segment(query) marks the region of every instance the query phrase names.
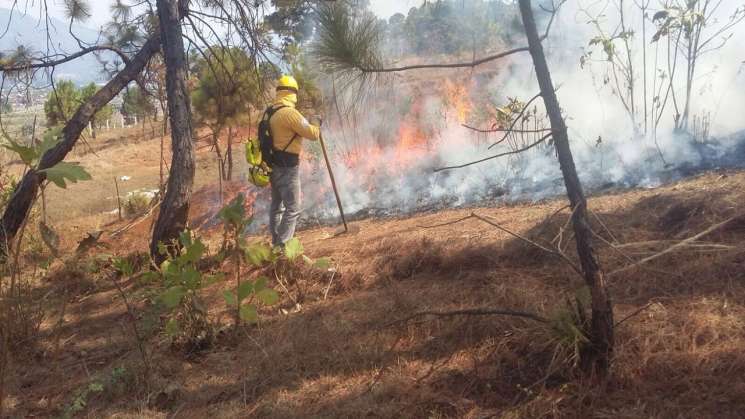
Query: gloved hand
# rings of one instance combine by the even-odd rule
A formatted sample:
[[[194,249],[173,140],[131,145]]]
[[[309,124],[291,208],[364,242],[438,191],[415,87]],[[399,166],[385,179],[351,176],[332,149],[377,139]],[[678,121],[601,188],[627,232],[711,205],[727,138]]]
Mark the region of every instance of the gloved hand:
[[[315,115],[311,117],[310,122],[314,125],[321,127],[323,123],[323,118],[319,115]]]

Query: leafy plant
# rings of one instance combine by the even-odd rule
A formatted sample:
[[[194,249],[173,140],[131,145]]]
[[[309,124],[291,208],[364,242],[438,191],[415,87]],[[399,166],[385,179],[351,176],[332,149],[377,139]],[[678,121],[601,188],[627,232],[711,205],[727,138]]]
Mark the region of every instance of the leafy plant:
[[[165,325],[165,334],[171,338],[173,343],[183,343],[188,348],[199,348],[209,344],[213,337],[213,329],[208,319],[207,312],[200,295],[203,288],[221,279],[221,275],[210,275],[201,273],[198,266],[207,249],[206,245],[188,230],[179,235],[178,243],[173,243],[169,245],[159,244],[159,253],[166,258],[161,264],[156,271],[145,275],[146,280],[159,279],[164,290],[157,296],[157,300],[167,313],[167,319]]]
[[[106,396],[105,399],[110,399],[125,393],[134,383],[132,372],[124,366],[113,367],[110,374],[93,379],[77,391],[69,405],[65,407],[62,417],[66,419],[75,417],[79,413],[85,410],[93,397],[100,396]]]
[[[267,287],[267,277],[260,277],[254,281],[243,282],[241,276],[241,265],[244,261],[255,267],[260,268],[267,262],[272,261],[276,256],[269,247],[263,244],[255,244],[247,245],[241,234],[252,221],[252,217],[247,216],[244,203],[246,198],[243,194],[239,194],[219,212],[218,217],[224,222],[224,233],[223,252],[234,261],[236,276],[236,291],[226,290],[223,294],[226,304],[236,310],[236,326],[242,321],[248,323],[256,323],[258,319],[257,303],[272,305],[278,303],[279,297],[276,291]]]
[[[40,160],[45,153],[55,147],[59,141],[59,137],[50,135],[45,137],[41,143],[32,145],[27,145],[21,144],[11,139],[6,139],[6,143],[0,145],[5,148],[17,154],[24,164],[30,168],[46,175],[46,178],[57,186],[63,189],[67,187],[67,182],[74,183],[83,180],[90,180],[91,176],[83,167],[76,163],[71,163],[62,161],[51,167],[44,169],[39,169]]]

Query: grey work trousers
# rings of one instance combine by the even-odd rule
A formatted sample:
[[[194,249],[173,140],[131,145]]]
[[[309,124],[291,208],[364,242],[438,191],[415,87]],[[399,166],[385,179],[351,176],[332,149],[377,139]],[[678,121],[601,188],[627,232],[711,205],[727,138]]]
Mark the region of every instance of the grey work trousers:
[[[270,175],[271,189],[271,201],[269,227],[272,237],[272,244],[275,246],[282,246],[294,236],[297,222],[301,212],[301,193],[299,173],[299,166],[289,167],[274,166]]]

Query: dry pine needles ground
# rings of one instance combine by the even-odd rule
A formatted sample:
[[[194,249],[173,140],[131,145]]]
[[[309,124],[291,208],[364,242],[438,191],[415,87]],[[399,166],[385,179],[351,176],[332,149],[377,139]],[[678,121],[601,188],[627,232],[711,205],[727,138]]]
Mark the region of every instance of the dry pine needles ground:
[[[260,327],[244,328],[197,357],[185,359],[153,337],[149,344],[157,391],[148,398],[140,391],[125,392],[119,398],[92,397],[85,413],[90,417],[358,417],[660,417],[739,417],[745,410],[745,304],[745,239],[745,220],[734,220],[697,239],[630,269],[618,270],[659,253],[738,214],[745,195],[745,173],[709,174],[658,189],[611,192],[590,200],[600,257],[609,279],[619,327],[611,379],[601,388],[580,381],[573,367],[574,354],[563,333],[532,319],[499,315],[420,317],[396,323],[420,311],[450,311],[476,307],[530,312],[547,319],[562,318],[582,283],[562,257],[538,249],[523,239],[562,250],[570,258],[574,258],[570,231],[564,229],[570,215],[561,201],[423,214],[405,219],[361,220],[357,234],[333,237],[330,227],[301,232],[301,239],[311,256],[331,256],[338,271],[331,274],[299,270],[280,304],[289,308],[301,297],[302,311],[286,314],[267,309]],[[111,335],[111,329],[127,331],[123,305],[110,285],[91,283],[67,304],[63,327],[47,320],[40,356],[47,364],[25,359],[25,371],[17,382],[12,411],[16,415],[57,413],[92,376],[103,374],[125,361],[136,365],[135,349],[124,333]],[[74,275],[58,275],[44,284],[53,289],[80,290],[72,285],[91,274],[81,271]],[[524,239],[468,216],[474,211]],[[215,288],[211,311],[220,312],[219,288]],[[133,238],[117,240],[129,246],[138,242]],[[50,368],[49,361],[60,363],[64,368]],[[132,294],[139,285],[124,284]]]

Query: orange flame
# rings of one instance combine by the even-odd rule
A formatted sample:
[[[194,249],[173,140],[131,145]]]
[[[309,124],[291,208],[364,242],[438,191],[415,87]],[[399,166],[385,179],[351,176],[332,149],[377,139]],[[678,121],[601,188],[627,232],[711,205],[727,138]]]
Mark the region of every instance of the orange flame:
[[[469,87],[466,82],[457,83],[447,79],[444,84],[442,93],[447,102],[448,107],[452,109],[458,122],[461,124],[466,123],[467,119],[473,108],[469,94]]]

